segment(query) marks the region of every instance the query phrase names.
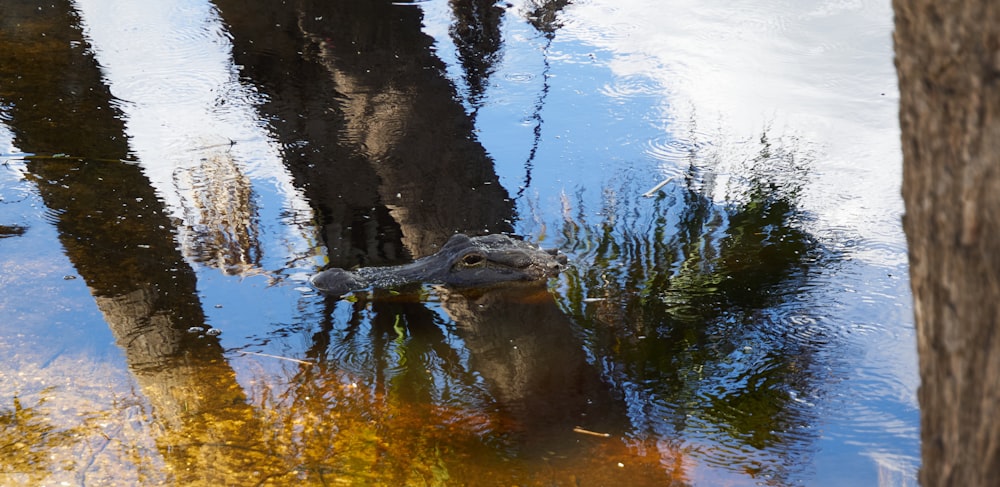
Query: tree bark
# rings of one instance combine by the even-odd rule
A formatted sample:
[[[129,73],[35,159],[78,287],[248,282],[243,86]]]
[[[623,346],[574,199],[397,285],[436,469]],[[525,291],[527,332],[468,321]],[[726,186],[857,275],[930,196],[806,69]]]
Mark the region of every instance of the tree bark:
[[[1000,136],[1000,4],[993,0],[942,1],[936,0],[892,0],[896,18],[895,47],[900,93],[900,117],[903,155],[904,228],[907,236],[922,385],[920,391],[923,465],[919,476],[923,486],[994,486],[1000,477],[1000,321]]]

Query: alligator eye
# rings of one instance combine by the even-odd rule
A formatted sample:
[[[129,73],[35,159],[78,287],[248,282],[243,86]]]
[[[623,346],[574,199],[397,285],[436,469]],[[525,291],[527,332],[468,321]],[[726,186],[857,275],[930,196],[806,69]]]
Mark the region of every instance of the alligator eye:
[[[483,264],[486,260],[484,256],[480,254],[473,253],[467,255],[462,258],[462,264],[468,267],[472,267],[477,266]]]

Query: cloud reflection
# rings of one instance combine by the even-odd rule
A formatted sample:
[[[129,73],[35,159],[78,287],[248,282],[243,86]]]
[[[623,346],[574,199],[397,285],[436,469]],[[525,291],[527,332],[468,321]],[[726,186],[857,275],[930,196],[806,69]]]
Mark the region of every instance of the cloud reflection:
[[[896,105],[898,98],[891,52],[892,12],[888,2],[859,1],[760,2],[678,1],[663,9],[656,0],[626,0],[613,2],[597,1],[574,4],[561,36],[607,52],[602,57],[617,79],[606,91],[632,97],[638,89],[644,94],[659,87],[658,110],[671,122],[695,120],[700,128],[720,125],[737,139],[752,136],[768,124],[777,131],[803,137],[824,149],[813,201],[805,201],[807,208],[833,198],[840,200],[836,208],[824,207],[823,222],[834,228],[857,227],[874,243],[887,244],[903,251],[899,231],[888,235],[882,228],[894,225],[903,208],[897,188],[901,169]],[[883,259],[885,254],[863,248],[855,249],[860,258]],[[651,156],[660,159],[666,156],[665,167],[673,167],[678,162],[654,146]],[[676,139],[687,140],[685,133],[670,133]],[[856,164],[859,159],[869,160],[872,164]],[[847,195],[843,190],[846,186],[856,190]]]
[[[206,2],[158,2],[154,4],[81,0],[75,2],[103,73],[125,117],[127,133],[132,151],[178,225],[178,239],[187,258],[232,274],[254,274],[262,271],[258,206],[253,203],[256,198],[277,197],[282,208],[286,219],[297,222],[311,222],[311,210],[283,167],[279,145],[272,140],[254,107],[259,95],[239,82],[239,74],[232,60],[230,36],[213,5]],[[298,254],[310,254],[309,232],[292,225],[279,225]],[[125,48],[144,44],[148,49]]]

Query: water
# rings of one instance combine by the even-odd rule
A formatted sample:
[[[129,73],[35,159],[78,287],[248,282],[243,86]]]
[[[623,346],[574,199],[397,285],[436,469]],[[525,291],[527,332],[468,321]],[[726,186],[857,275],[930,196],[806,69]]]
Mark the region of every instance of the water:
[[[0,25],[0,353],[1,484],[178,484],[569,485],[915,485],[919,456],[916,362],[899,192],[900,160],[889,2],[515,2],[333,2],[297,5],[187,0],[141,6],[82,0],[42,6],[6,1]],[[431,288],[400,295],[378,292],[336,301],[312,291],[307,278],[323,266],[389,265],[428,255],[455,232],[512,232],[569,254],[571,265],[548,289],[497,290],[478,296]]]

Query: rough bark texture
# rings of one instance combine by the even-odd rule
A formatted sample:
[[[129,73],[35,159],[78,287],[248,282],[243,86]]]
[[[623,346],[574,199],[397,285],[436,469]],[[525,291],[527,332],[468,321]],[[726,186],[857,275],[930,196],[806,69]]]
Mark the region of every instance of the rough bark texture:
[[[900,110],[904,164],[903,191],[906,207],[904,226],[908,241],[922,384],[920,390],[923,465],[919,479],[923,486],[996,486],[1000,475],[1000,333],[997,329],[1000,312],[1000,93],[1000,4],[994,0],[943,1],[935,0],[894,0],[896,61],[901,95]]]

